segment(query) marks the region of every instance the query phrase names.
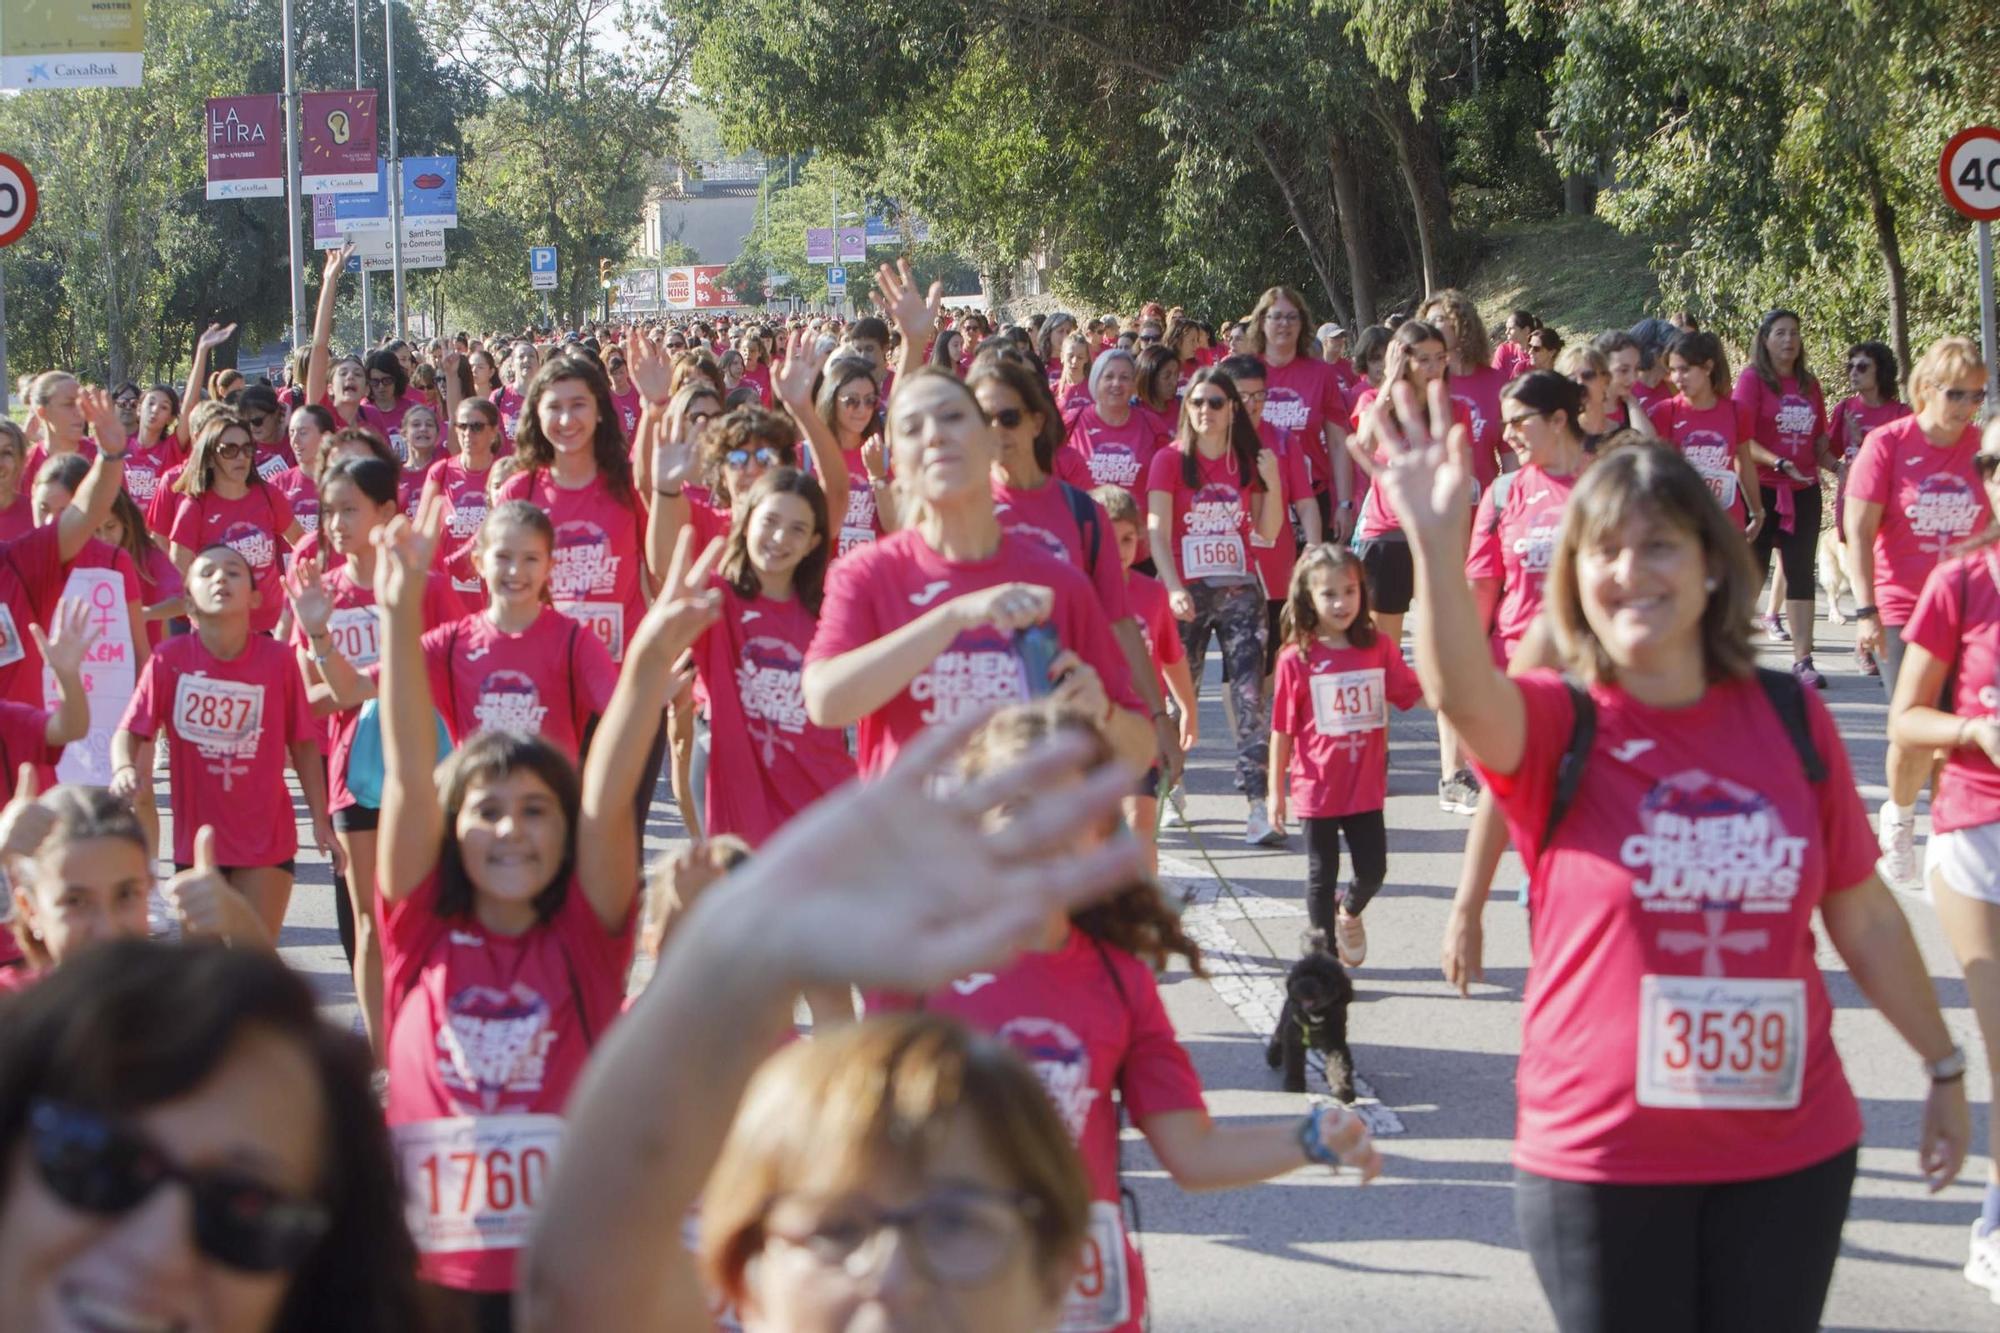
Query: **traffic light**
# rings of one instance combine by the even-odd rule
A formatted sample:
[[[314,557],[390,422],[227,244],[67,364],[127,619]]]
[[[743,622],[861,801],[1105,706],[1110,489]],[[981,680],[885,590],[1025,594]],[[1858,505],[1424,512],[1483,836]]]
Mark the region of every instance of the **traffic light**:
[[[612,262],[608,259],[600,259],[599,263],[600,273],[600,286],[607,291],[611,285],[611,274]]]

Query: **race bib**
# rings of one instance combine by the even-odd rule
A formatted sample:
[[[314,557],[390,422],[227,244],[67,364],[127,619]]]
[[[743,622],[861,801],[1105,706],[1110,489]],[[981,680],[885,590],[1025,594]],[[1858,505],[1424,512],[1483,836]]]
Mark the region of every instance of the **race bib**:
[[[843,555],[874,540],[876,535],[872,527],[863,527],[843,526],[840,530],[836,555]]]
[[[1722,508],[1727,511],[1734,507],[1738,489],[1738,478],[1734,472],[1703,470],[1701,475]]]
[[[1384,679],[1386,674],[1381,667],[1355,671],[1326,673],[1310,677],[1310,691],[1316,731],[1321,735],[1340,736],[1384,729],[1387,723]]]
[[[9,606],[0,602],[0,668],[23,661],[26,655],[24,643]]]
[[[241,754],[253,749],[261,730],[265,691],[262,685],[218,679],[199,675],[184,675],[177,681],[174,712],[175,730],[181,738],[207,750]]]
[[[524,1248],[559,1148],[564,1122],[555,1115],[518,1114],[433,1120],[390,1127],[404,1183],[406,1221],[419,1251],[436,1254]]]
[[[380,622],[373,606],[362,606],[336,610],[329,619],[329,634],[341,656],[353,667],[360,670],[376,664],[380,657]]]
[[[1122,1216],[1117,1202],[1095,1201],[1091,1205],[1088,1229],[1080,1269],[1064,1306],[1057,1333],[1105,1333],[1130,1321],[1131,1286]]]
[[[1197,580],[1220,576],[1243,575],[1246,571],[1244,543],[1240,535],[1233,533],[1184,536],[1182,540],[1182,575],[1184,579]]]
[[[1636,1099],[1642,1107],[1771,1110],[1796,1108],[1801,1096],[1806,1003],[1804,980],[1646,975],[1641,982]]]
[[[257,471],[260,477],[267,483],[281,473],[287,470],[289,465],[282,455],[273,453],[267,456],[257,464]]]
[[[623,639],[623,605],[618,603],[596,602],[557,602],[557,609],[574,619],[595,634],[605,646],[614,662],[622,661]]]

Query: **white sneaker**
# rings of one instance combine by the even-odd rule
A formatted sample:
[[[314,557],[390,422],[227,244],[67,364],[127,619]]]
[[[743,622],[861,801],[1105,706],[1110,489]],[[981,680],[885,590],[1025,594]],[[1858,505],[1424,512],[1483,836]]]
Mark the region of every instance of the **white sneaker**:
[[[1181,788],[1174,788],[1168,793],[1161,821],[1162,827],[1185,830],[1191,827],[1185,808],[1185,797]]]
[[[1367,954],[1367,937],[1364,923],[1358,915],[1351,915],[1343,909],[1336,914],[1335,939],[1337,955],[1344,966],[1355,969],[1365,962]]]
[[[1968,1259],[1962,1272],[1969,1282],[1986,1290],[1991,1294],[1996,1304],[2000,1304],[2000,1229],[1982,1234],[1979,1220],[1975,1219],[1971,1226]]]
[[[1914,845],[1915,825],[1914,813],[1906,817],[1901,815],[1893,799],[1883,804],[1878,815],[1878,842],[1881,854],[1877,864],[1878,873],[1889,887],[1899,892],[1916,893],[1923,887]]]
[[[1249,804],[1249,809],[1244,838],[1245,844],[1251,846],[1279,846],[1284,844],[1285,838],[1270,822],[1265,801],[1253,800]]]

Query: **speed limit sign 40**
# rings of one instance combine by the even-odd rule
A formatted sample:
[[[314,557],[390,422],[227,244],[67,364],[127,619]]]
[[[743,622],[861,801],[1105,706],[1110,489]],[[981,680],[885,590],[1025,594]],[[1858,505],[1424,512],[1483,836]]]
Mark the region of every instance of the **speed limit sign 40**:
[[[1987,222],[2000,220],[2000,127],[1974,126],[1961,131],[1948,142],[1941,156],[1939,168],[1941,185],[1947,201],[1958,211],[1973,220]]]
[[[21,238],[32,225],[38,211],[38,192],[35,180],[26,166],[16,158],[0,153],[0,247],[10,245]]]

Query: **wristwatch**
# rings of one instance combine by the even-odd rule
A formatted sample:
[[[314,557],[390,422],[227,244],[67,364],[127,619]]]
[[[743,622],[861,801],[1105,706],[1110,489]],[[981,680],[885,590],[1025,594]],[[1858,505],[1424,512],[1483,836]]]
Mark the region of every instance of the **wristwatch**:
[[[1926,1062],[1925,1067],[1933,1084],[1951,1083],[1962,1080],[1966,1072],[1967,1062],[1963,1048],[1955,1044],[1948,1055],[1935,1062]]]
[[[1879,609],[1875,604],[1856,607],[1854,615],[1857,620],[1868,619],[1879,619]]]

